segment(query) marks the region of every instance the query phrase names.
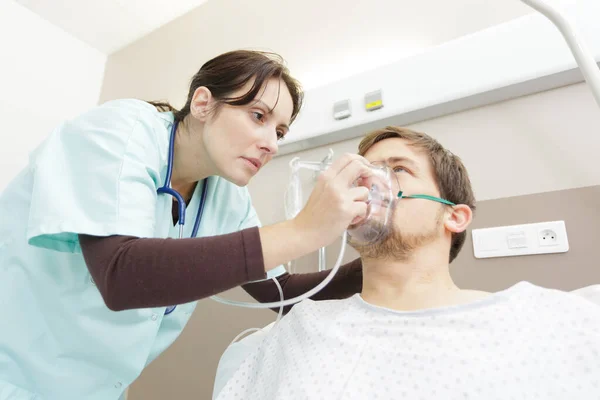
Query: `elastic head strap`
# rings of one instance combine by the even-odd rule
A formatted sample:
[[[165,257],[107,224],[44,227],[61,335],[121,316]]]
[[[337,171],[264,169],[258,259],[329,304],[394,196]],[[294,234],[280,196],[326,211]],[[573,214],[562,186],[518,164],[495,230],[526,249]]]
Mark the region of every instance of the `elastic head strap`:
[[[441,203],[452,206],[453,206],[457,205],[447,200],[433,196],[427,195],[418,194],[416,195],[411,195],[405,196],[402,191],[399,191],[397,197],[400,198],[424,199],[433,201]]]

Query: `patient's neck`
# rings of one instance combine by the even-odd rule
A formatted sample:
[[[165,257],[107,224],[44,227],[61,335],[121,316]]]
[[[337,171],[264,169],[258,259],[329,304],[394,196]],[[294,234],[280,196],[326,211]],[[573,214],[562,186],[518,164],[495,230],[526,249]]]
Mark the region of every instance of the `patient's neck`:
[[[408,260],[380,259],[363,259],[363,287],[361,295],[366,302],[374,305],[392,309],[405,311],[439,307],[454,304],[458,301],[460,290],[453,281],[449,272],[448,254],[427,246],[414,252]]]

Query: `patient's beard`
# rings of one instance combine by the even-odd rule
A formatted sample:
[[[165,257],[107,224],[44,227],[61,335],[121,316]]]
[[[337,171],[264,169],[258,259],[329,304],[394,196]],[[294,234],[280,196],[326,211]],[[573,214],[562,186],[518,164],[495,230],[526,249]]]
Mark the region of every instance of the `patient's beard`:
[[[364,259],[390,259],[398,261],[408,261],[415,250],[436,240],[442,222],[443,212],[440,212],[433,223],[423,224],[428,226],[428,230],[415,234],[402,233],[393,222],[385,226],[380,222],[375,220],[367,221],[366,224],[369,224],[372,232],[381,232],[379,239],[373,243],[367,244],[361,244],[353,243],[351,239],[348,242],[360,255]]]

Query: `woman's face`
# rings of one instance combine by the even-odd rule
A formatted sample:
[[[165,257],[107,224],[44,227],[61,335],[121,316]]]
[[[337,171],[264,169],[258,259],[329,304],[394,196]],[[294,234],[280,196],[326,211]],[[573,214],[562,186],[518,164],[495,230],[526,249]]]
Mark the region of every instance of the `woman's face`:
[[[275,78],[267,81],[252,103],[242,106],[231,106],[223,103],[215,113],[209,113],[204,122],[203,133],[203,142],[206,154],[210,158],[211,163],[220,176],[239,186],[245,186],[256,173],[271,160],[278,150],[278,142],[287,134],[293,110],[292,98],[286,84],[281,80]],[[246,86],[229,96],[233,98],[243,95],[249,91],[254,81],[249,81]]]

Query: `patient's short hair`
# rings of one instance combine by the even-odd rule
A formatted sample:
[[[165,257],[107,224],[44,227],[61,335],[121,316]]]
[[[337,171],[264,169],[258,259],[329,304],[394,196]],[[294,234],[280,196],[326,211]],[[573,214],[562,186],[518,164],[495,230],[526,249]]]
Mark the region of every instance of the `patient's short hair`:
[[[371,147],[380,141],[391,138],[399,138],[404,139],[411,145],[419,149],[427,154],[433,168],[438,189],[441,197],[454,203],[467,205],[475,212],[475,198],[467,171],[460,158],[446,149],[436,140],[427,134],[400,127],[389,126],[369,133],[360,142],[358,149],[360,155],[364,156]],[[465,231],[453,235],[450,248],[449,261],[451,262],[457,257],[465,242],[467,234]]]

